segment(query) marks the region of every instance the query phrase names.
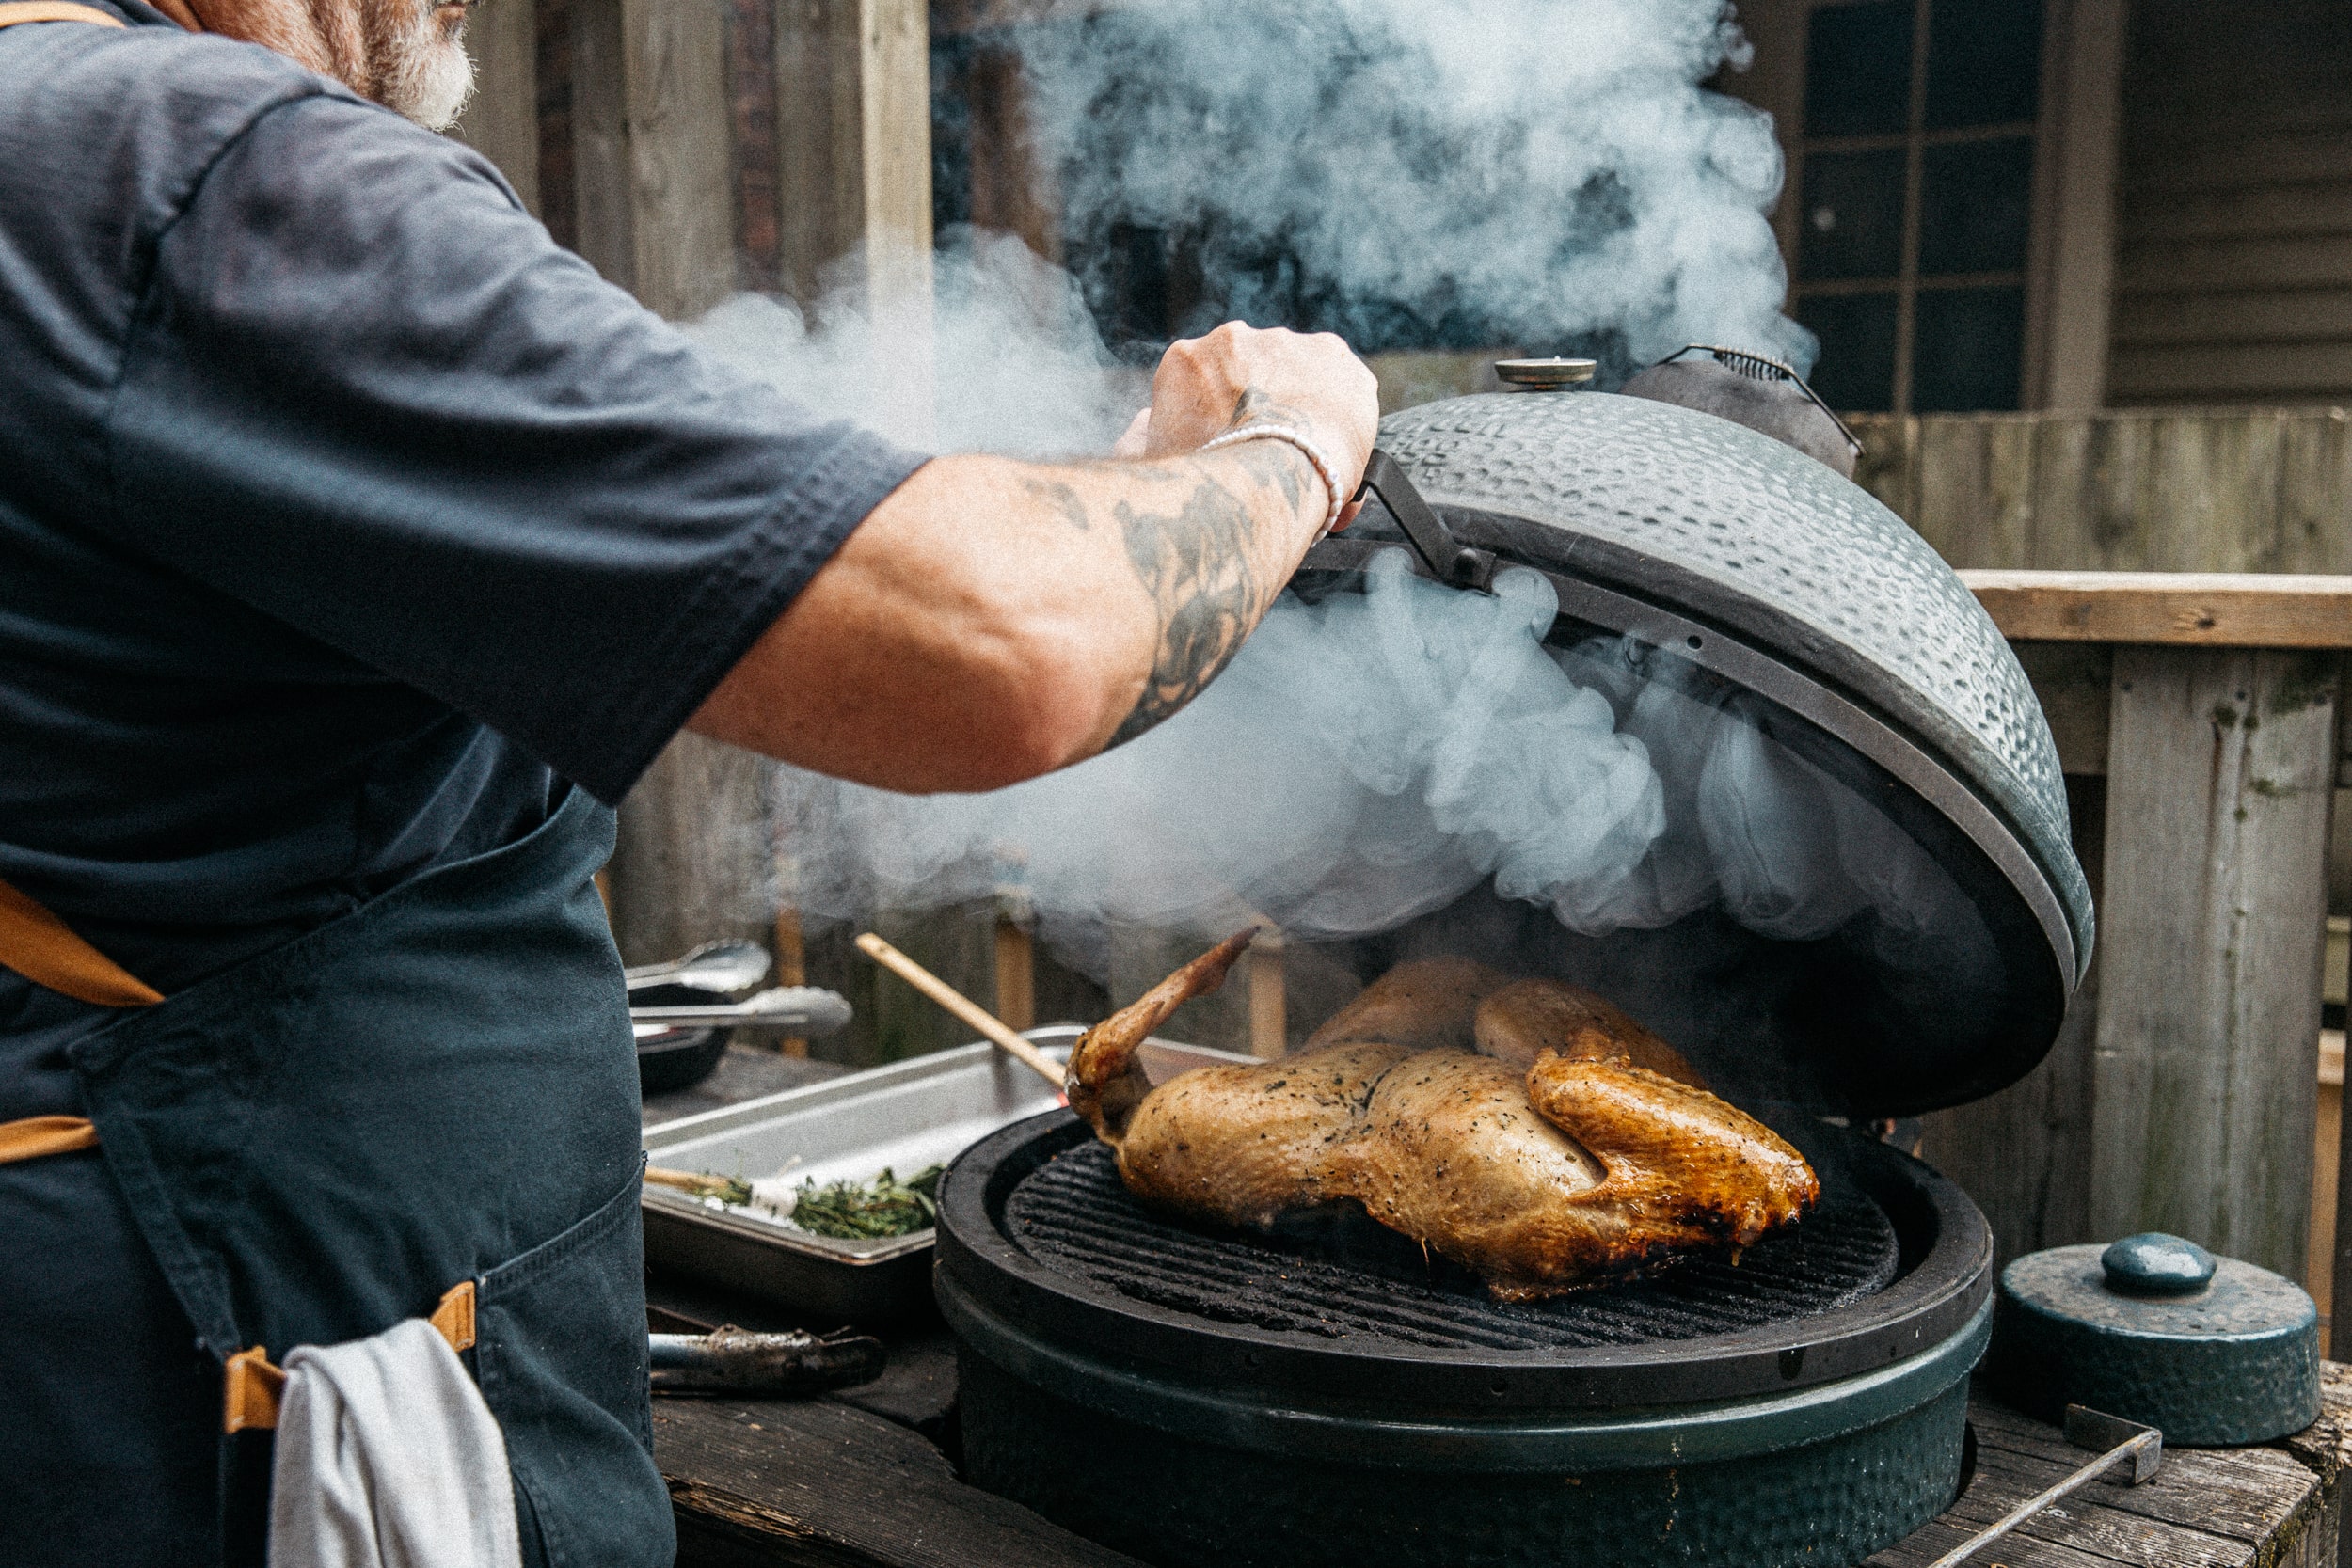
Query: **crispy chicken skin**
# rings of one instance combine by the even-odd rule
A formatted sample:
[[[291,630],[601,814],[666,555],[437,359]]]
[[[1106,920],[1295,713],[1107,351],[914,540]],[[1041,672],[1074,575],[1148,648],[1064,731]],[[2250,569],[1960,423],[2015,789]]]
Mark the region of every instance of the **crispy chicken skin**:
[[[1505,985],[1485,996],[1476,1008],[1473,1026],[1476,1050],[1525,1071],[1548,1050],[1573,1060],[1619,1060],[1704,1090],[1706,1079],[1676,1050],[1597,993],[1560,981],[1534,977]]]
[[[1441,957],[1408,960],[1391,969],[1333,1015],[1306,1043],[1311,1047],[1335,1041],[1377,1041],[1421,1050],[1443,1047],[1472,1048],[1474,1018],[1484,999],[1510,984],[1508,974],[1466,958]]]
[[[1627,1049],[1573,1057],[1542,1048],[1530,1067],[1454,1047],[1328,1037],[1272,1063],[1200,1068],[1152,1089],[1136,1060],[1136,1046],[1187,997],[1216,989],[1249,937],[1246,932],[1215,949],[1081,1038],[1069,1065],[1070,1103],[1115,1151],[1122,1180],[1147,1205],[1200,1221],[1263,1228],[1283,1212],[1343,1199],[1358,1200],[1375,1219],[1473,1270],[1505,1301],[1548,1297],[1708,1245],[1743,1246],[1800,1216],[1819,1196],[1819,1183],[1800,1155],[1767,1128],[1703,1089],[1636,1064]]]

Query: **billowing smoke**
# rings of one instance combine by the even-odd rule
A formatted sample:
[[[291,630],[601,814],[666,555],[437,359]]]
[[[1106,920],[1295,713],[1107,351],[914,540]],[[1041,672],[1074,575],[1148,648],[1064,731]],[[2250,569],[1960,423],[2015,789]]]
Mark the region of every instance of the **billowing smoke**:
[[[1876,912],[1876,931],[1897,943],[1948,927],[1960,892],[1915,845],[1849,790],[1764,735],[1751,699],[1639,645],[1602,640],[1567,652],[1545,646],[1557,604],[1549,582],[1533,571],[1505,571],[1492,597],[1444,588],[1410,575],[1401,550],[1375,559],[1363,593],[1281,601],[1224,674],[1190,707],[1138,740],[1053,776],[986,795],[907,797],[782,768],[777,789],[803,910],[825,917],[956,904],[1017,891],[1058,951],[1101,974],[1106,932],[1123,925],[1211,937],[1262,918],[1306,941],[1384,933],[1487,883],[1503,898],[1548,907],[1565,927],[1588,934],[1661,926],[1710,907],[1765,938],[1811,941]]]
[[[691,329],[713,350],[809,402],[935,448],[1043,456],[1104,451],[1149,391],[1103,344],[1092,309],[1144,235],[1185,276],[1179,333],[1226,318],[1337,329],[1372,347],[1501,345],[1600,353],[1621,372],[1693,340],[1728,342],[1808,363],[1812,341],[1778,312],[1786,281],[1763,212],[1777,193],[1781,164],[1765,118],[1694,85],[1745,50],[1719,0],[1283,0],[1257,8],[1140,7],[1024,31],[1036,131],[1055,172],[1075,280],[1006,236],[949,235],[930,319],[872,313],[844,292],[810,310],[744,295]],[[1230,669],[1191,707],[1141,739],[1063,773],[988,795],[908,798],[779,768],[775,823],[793,877],[778,894],[816,919],[960,905],[1014,893],[1065,958],[1102,977],[1119,927],[1214,937],[1259,918],[1305,942],[1384,932],[1487,892],[1581,934],[1658,928],[1707,909],[1767,941],[1855,932],[1899,968],[1924,974],[1951,932],[1979,929],[1946,873],[1856,795],[1772,739],[1758,705],[1678,660],[1613,640],[1556,650],[1552,589],[1535,573],[1506,572],[1489,597],[1414,578],[1394,554],[1376,562],[1363,592],[1281,600]],[[929,330],[937,393],[892,367]]]
[[[1022,30],[1035,132],[1069,250],[1098,307],[1144,279],[1169,299],[1172,332],[1191,335],[1224,318],[1336,330],[1364,349],[1491,346],[1597,353],[1617,375],[1693,341],[1725,342],[1810,366],[1813,339],[1780,313],[1786,275],[1766,216],[1784,172],[1767,115],[1699,86],[1722,66],[1745,67],[1750,52],[1723,0],[1279,0],[1242,7],[1177,0]]]
[[[876,309],[851,281],[830,291],[806,316],[792,303],[740,293],[685,328],[704,348],[796,398],[917,448],[945,451],[984,451],[1032,458],[1104,453],[1150,395],[1149,381],[1107,353],[1071,277],[1039,259],[1017,238],[962,229],[946,234],[934,255],[935,292],[930,309],[903,301]],[[839,269],[846,281],[861,271],[853,257]]]

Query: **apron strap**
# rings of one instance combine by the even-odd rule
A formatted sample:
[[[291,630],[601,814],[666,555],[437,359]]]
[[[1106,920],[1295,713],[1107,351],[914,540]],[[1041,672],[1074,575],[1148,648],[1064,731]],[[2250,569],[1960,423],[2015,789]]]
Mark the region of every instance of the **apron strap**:
[[[265,1430],[277,1427],[286,1373],[267,1359],[264,1346],[256,1345],[228,1357],[225,1364],[223,1431],[230,1435],[245,1430]],[[449,1289],[427,1320],[454,1352],[462,1353],[475,1344],[476,1283],[469,1278]]]
[[[47,909],[6,882],[0,880],[0,964],[44,987],[92,1005],[118,1007],[153,1006],[164,998],[83,940]],[[0,27],[8,24],[5,13],[12,7],[0,5]],[[61,0],[54,0],[53,8],[73,8]],[[53,0],[27,0],[35,5],[53,5]]]
[[[93,1125],[87,1118],[65,1115],[43,1115],[0,1123],[0,1165],[96,1147],[99,1141]]]
[[[41,986],[95,1006],[123,1007],[152,1006],[164,998],[87,943],[48,910],[6,882],[0,880],[0,965]],[[99,1138],[87,1118],[53,1114],[0,1122],[0,1165],[96,1147]],[[24,12],[83,12],[90,9],[64,0],[24,0],[0,6],[0,28],[24,21],[75,20],[79,17],[26,16]],[[99,12],[89,13],[117,26],[122,25]]]

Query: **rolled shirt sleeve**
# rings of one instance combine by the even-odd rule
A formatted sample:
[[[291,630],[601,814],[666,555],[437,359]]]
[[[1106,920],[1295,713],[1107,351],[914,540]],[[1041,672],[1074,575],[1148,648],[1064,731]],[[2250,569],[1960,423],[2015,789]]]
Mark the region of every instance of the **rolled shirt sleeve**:
[[[113,508],[99,524],[135,547],[484,722],[605,800],[615,800],[863,518],[924,458],[800,404],[713,360],[549,239],[486,164],[468,150],[336,94],[275,106],[226,148],[156,246],[108,423]]]

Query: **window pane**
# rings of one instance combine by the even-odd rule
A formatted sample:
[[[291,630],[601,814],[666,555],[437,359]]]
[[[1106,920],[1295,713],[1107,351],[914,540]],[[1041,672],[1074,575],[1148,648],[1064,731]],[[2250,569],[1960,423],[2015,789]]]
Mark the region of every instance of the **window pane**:
[[[1820,339],[1820,351],[1810,380],[1815,390],[1830,406],[1842,410],[1884,410],[1892,407],[1894,365],[1898,315],[1896,295],[1892,293],[1801,298],[1796,313],[1799,321]]]
[[[1905,159],[1901,150],[1868,152],[1807,155],[1804,161],[1798,273],[1804,279],[1895,277],[1900,266]]]
[[[2037,112],[2042,24],[2042,0],[1934,0],[1931,10],[1926,113],[1929,129],[1944,129],[2033,120]]]
[[[2032,138],[2022,138],[1931,148],[1924,154],[1919,268],[1924,275],[2014,270],[2026,264],[2034,146]]]
[[[1873,0],[1867,4],[1825,7],[1811,13],[1808,34],[1804,132],[1810,136],[1900,133],[1907,128],[1914,19],[1912,0]]]
[[[2018,408],[2022,358],[2023,293],[2015,288],[1922,290],[1916,299],[1912,407],[1918,412],[2011,410]]]

